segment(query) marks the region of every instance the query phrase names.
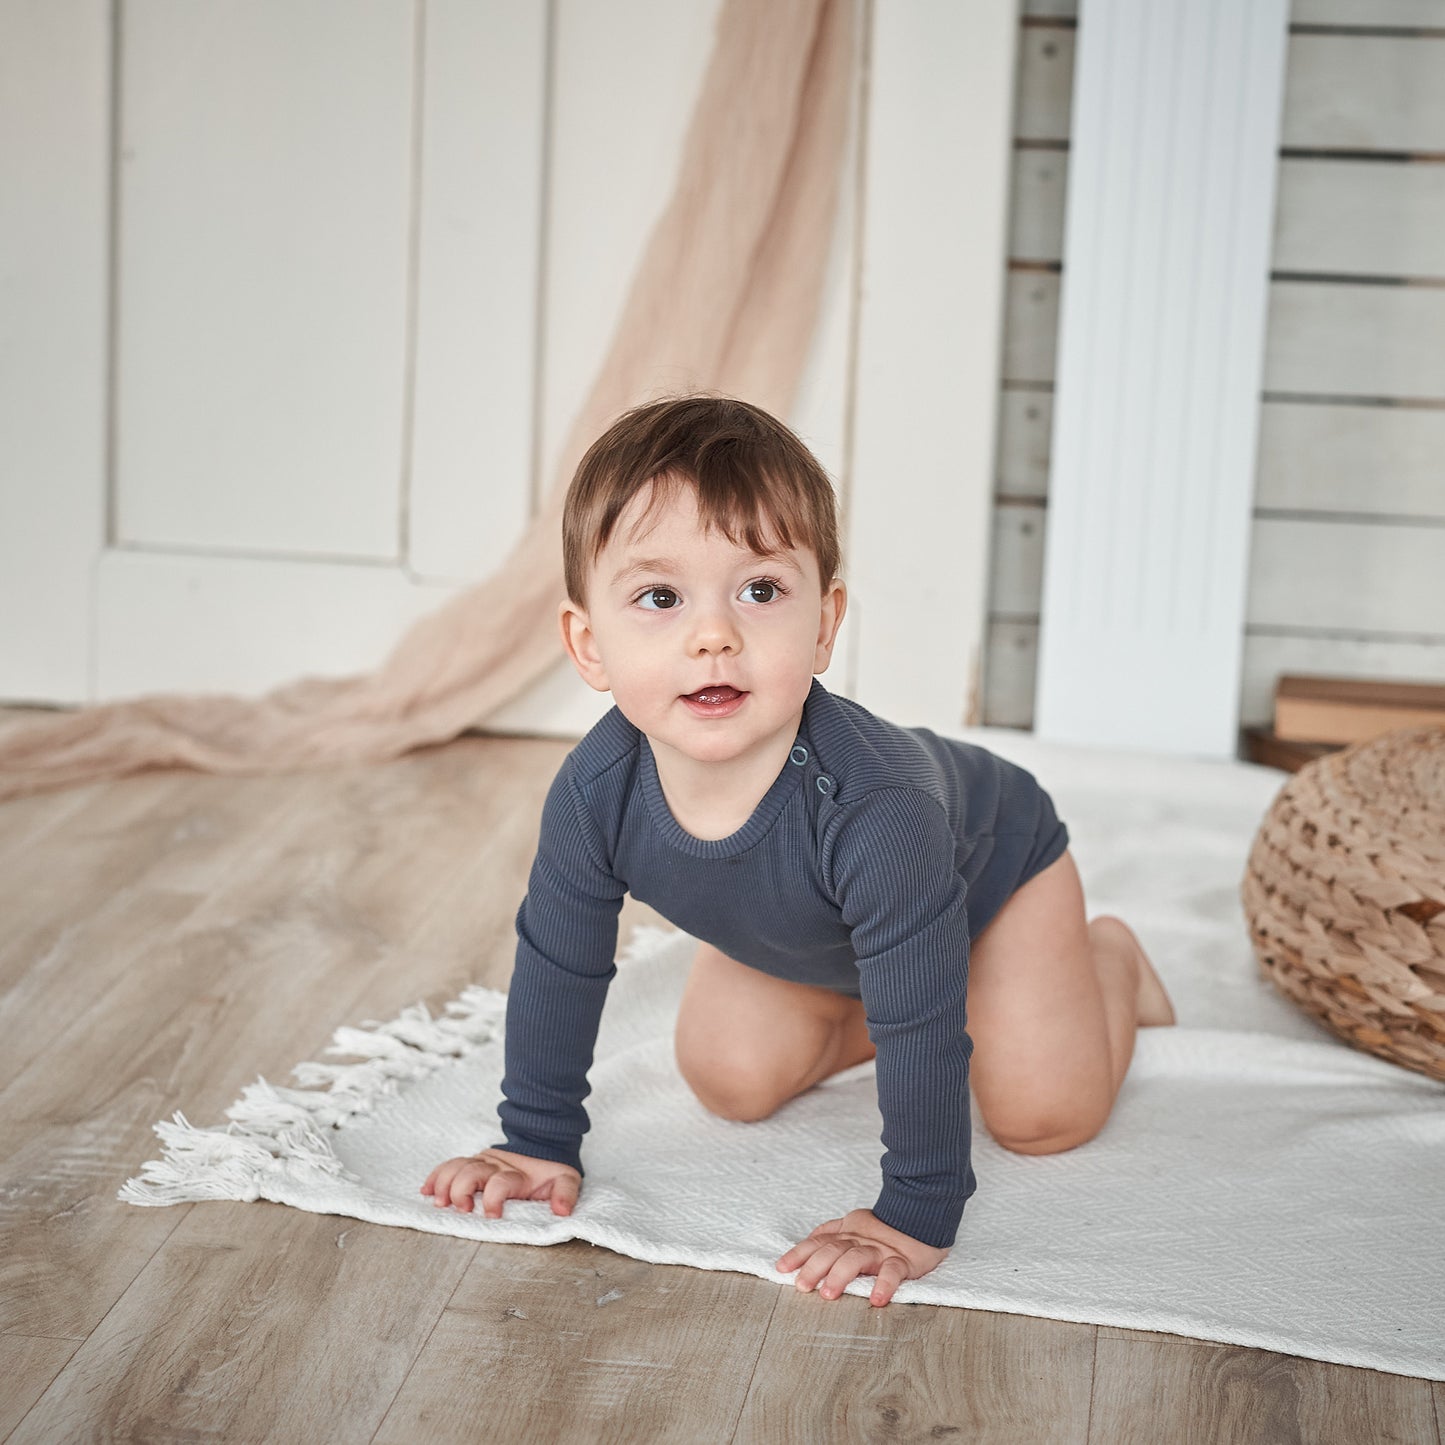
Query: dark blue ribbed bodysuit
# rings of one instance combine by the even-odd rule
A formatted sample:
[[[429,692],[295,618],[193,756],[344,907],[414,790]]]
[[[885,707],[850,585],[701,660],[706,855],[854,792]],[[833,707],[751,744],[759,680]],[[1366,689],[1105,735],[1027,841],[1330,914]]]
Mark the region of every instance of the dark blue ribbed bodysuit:
[[[650,905],[679,928],[753,968],[862,999],[876,1056],[877,1094],[883,1125],[882,1189],[872,1210],[883,1222],[933,1246],[952,1246],[966,1200],[973,1192],[965,998],[970,945],[1016,889],[1064,853],[1069,834],[1033,774],[980,746],[890,723],[813,679],[792,756],[744,826],[724,839],[700,840],[680,827],[666,804],[650,744],[614,706],[568,754],[547,795],[528,891],[516,915],[517,953],[507,1010],[500,1147],[582,1168],[579,1147],[590,1122],[583,1106],[602,1008],[615,968],[618,911],[627,892]]]

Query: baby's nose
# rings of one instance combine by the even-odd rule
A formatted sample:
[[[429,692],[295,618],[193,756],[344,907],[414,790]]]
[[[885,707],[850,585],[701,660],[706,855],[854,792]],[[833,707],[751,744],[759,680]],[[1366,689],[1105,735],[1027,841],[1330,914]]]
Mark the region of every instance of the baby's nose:
[[[725,608],[698,608],[693,615],[692,641],[694,646],[701,650],[737,649],[741,644],[741,635],[736,621]]]

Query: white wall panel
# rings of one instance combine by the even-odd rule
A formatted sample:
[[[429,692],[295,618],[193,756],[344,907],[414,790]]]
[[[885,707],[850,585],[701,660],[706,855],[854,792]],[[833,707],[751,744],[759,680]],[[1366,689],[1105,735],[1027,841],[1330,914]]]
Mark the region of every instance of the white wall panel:
[[[949,728],[981,721],[1000,339],[1002,324],[1017,6],[1010,0],[959,6],[936,0],[875,5],[867,139],[865,230],[861,279],[849,541],[859,614],[857,698],[902,724]]]
[[[540,488],[550,487],[567,433],[604,360],[642,251],[673,190],[688,122],[710,57],[719,0],[678,4],[673,0],[558,0],[550,189],[545,250],[544,380]],[[662,376],[658,384],[680,388],[701,384],[698,377]]]
[[[1068,136],[1075,58],[1075,33],[1072,27],[1030,26],[1023,29],[1019,39],[1019,70],[1014,112],[1014,138],[1025,141],[1043,141],[1063,139]]]
[[[1315,273],[1338,276],[1445,278],[1445,166],[1427,161],[1343,160],[1284,156],[1280,161],[1272,270],[1280,272]],[[1057,150],[1021,149],[1014,153],[1010,257],[1017,261],[1050,262],[1062,260],[1068,154]]]
[[[347,565],[279,559],[149,555],[123,552],[107,552],[96,569],[99,596],[96,701],[174,690],[258,694],[304,675],[337,676],[370,671],[379,665],[409,623],[443,603],[451,588],[420,585],[389,565]]]
[[[1061,261],[1068,166],[1068,154],[1062,150],[1019,148],[1013,156],[1011,187],[1009,257],[1011,261],[1054,262]]]
[[[1445,153],[1445,87],[1440,80],[1445,61],[1445,36],[1357,35],[1344,38],[1333,34],[1296,33],[1290,37],[1288,74],[1281,139],[1285,147],[1377,151]]]
[[[1002,346],[1001,368],[1004,382],[1053,383],[1057,356],[1060,296],[1060,278],[1059,273],[1035,270],[1010,270],[1007,275],[1005,296],[1006,322]]]
[[[1250,626],[1285,627],[1383,634],[1395,629],[1407,618],[1415,636],[1445,639],[1445,528],[1375,521],[1262,517],[1255,520],[1250,570],[1247,619]]]
[[[91,567],[104,539],[105,512],[110,56],[109,6],[101,0],[77,0],[60,6],[47,0],[15,0],[0,6],[0,689],[8,699],[77,703],[88,697],[92,614]]]
[[[1292,0],[1290,11],[1291,22],[1361,27],[1377,26],[1421,27],[1445,29],[1445,0]]]
[[[1445,0],[1290,0],[1289,17],[1292,24],[1337,25],[1347,27],[1424,27],[1445,28]],[[1041,17],[1074,17],[1078,12],[1080,0],[1024,0],[1023,10],[1026,15]]]
[[[1269,392],[1328,397],[1384,397],[1422,400],[1435,405],[1445,394],[1445,288],[1430,286],[1386,286],[1332,282],[1278,281],[1270,288],[1268,336],[1263,383]]]
[[[410,0],[126,0],[121,34],[116,488],[119,540],[265,552],[394,558],[398,553],[406,351],[407,264],[412,174],[414,15]]]
[[[1000,395],[996,480],[999,496],[1043,499],[1047,495],[1048,485],[1050,435],[1052,426],[1053,392],[1005,388]]]
[[[1281,159],[1273,265],[1276,271],[1445,279],[1445,165],[1428,162],[1286,158]],[[1441,48],[1440,84],[1445,85],[1445,48]]]
[[[1234,757],[1245,586],[1285,42],[1284,0],[1086,0],[1077,52],[1035,730],[1049,740]]]
[[[1258,479],[1255,498],[1256,507],[1360,515],[1428,517],[1445,524],[1445,408],[1331,404],[1272,401],[1262,407]],[[1411,619],[1401,616],[1396,623],[1409,631]]]
[[[428,0],[425,13],[413,421],[407,564],[417,574],[458,579],[487,575],[505,558],[530,517],[534,485],[535,412],[547,93],[547,6],[503,0]]]
[[[991,533],[991,597],[993,613],[1007,617],[1036,619],[1038,598],[1042,587],[1045,511],[1039,504],[1020,502],[996,507],[993,514]]]
[[[838,179],[838,213],[818,305],[818,319],[788,421],[822,463],[845,496],[848,487],[844,472],[848,454],[848,385],[851,379],[851,352],[858,259],[857,246],[858,208],[863,200],[858,193],[858,149],[863,103],[863,33],[867,11],[862,0],[854,0],[854,89]],[[852,683],[840,649],[836,649],[828,681],[842,692]]]

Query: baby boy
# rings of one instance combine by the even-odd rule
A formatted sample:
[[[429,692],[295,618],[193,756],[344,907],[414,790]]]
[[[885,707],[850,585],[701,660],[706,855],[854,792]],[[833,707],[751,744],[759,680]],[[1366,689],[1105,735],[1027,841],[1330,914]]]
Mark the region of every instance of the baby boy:
[[[567,596],[558,613],[565,646],[581,677],[616,703],[566,758],[547,795],[527,894],[517,913],[517,957],[507,1007],[500,1145],[437,1165],[420,1188],[437,1205],[501,1216],[505,1199],[549,1200],[554,1214],[569,1215],[579,1197],[588,1072],[615,957],[621,899],[630,892],[700,941],[676,1021],[679,1074],[709,1111],[732,1120],[759,1120],[837,1071],[874,1058],[884,1151],[877,1200],[819,1225],[775,1262],[800,1287],[833,1299],[857,1276],[873,1276],[872,1304],[885,1306],[901,1282],[928,1274],[946,1257],[975,1184],[971,1161],[970,1089],[992,1138],[1007,1149],[1036,1154],[1073,1149],[1103,1128],[1131,1058],[1137,1026],[1174,1022],[1171,1002],[1131,929],[1110,915],[1087,921],[1080,878],[1050,798],[1030,773],[982,747],[889,722],[822,685],[846,608],[833,486],[800,438],[768,413],[741,400],[704,394],[658,400],[625,412],[587,451],[568,490],[562,527]]]

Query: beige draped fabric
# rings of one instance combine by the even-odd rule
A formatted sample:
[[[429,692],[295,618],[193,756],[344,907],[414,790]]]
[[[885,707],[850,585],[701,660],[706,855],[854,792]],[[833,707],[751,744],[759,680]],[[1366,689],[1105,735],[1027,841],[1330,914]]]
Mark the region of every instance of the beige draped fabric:
[[[622,410],[656,396],[700,389],[742,397],[786,418],[810,347],[834,225],[853,74],[854,0],[723,0],[711,58],[688,128],[674,191],[646,245],[605,360],[568,437],[543,506],[501,568],[412,625],[376,672],[343,678],[301,678],[259,698],[162,694],[0,723],[0,799],[168,765],[231,773],[259,773],[397,756],[409,749],[451,739],[524,691],[563,657],[555,612],[563,594],[560,522],[565,489],[584,451]]]

